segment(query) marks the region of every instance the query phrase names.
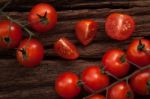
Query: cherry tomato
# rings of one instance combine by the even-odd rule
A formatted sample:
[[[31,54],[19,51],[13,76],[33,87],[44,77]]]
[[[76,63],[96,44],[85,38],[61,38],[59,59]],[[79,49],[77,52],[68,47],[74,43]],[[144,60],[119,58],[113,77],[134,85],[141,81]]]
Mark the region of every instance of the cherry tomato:
[[[88,98],[86,99],[107,99],[102,95],[95,95],[91,96]]]
[[[105,30],[108,36],[113,39],[118,40],[125,40],[129,38],[131,36],[135,29],[135,24],[134,19],[130,16],[125,14],[119,13],[113,13],[111,14],[110,14],[106,20],[105,25]]]
[[[78,86],[79,79],[77,75],[71,72],[67,72],[60,74],[56,80],[55,85],[56,92],[62,97],[67,99],[76,97],[80,92],[80,89],[81,91],[79,84]]]
[[[105,74],[103,73],[103,69],[102,71],[98,66],[91,66],[87,67],[84,71],[83,69],[81,80],[82,78],[82,81],[84,85],[85,90],[91,93],[91,92],[99,90],[109,85],[109,77]]]
[[[79,57],[79,53],[76,47],[71,41],[64,37],[60,38],[54,45],[54,49],[57,54],[62,57],[66,59],[71,59],[69,60],[77,59]]]
[[[124,82],[121,82],[115,85],[111,88],[108,90],[108,99],[134,99],[134,95],[130,87],[127,83],[123,81]]]
[[[120,78],[120,77],[124,76],[128,73],[130,66],[130,65],[127,61],[125,56],[125,52],[121,51],[123,50],[117,49],[113,49],[108,51],[104,54],[104,55],[102,59],[102,62],[106,70],[115,76]]]
[[[40,42],[35,39],[32,39],[28,40],[30,39],[26,39],[22,41],[19,46],[17,50],[17,58],[20,64],[24,65],[26,67],[34,67],[39,64],[42,60],[44,55],[44,50],[43,46]]]
[[[45,3],[41,3],[36,5],[31,9],[31,10],[28,17],[28,21],[31,27],[36,31],[41,33],[46,32],[47,32],[53,28],[54,28],[55,24],[56,26],[57,20],[57,15],[56,10],[50,5]]]
[[[93,40],[96,35],[98,28],[98,23],[93,20],[87,19],[85,20],[79,21],[76,25],[75,29],[76,33],[76,35],[79,40],[83,45],[87,45]]]
[[[150,41],[146,39],[142,38],[144,39],[136,39],[132,41],[127,50],[127,59],[135,64],[139,66],[145,66],[150,64],[150,59],[149,61],[150,57]]]
[[[5,48],[13,48],[17,46],[19,42],[22,38],[22,31],[19,25],[15,23],[8,20],[4,20],[6,21],[1,21],[0,24],[0,47]]]
[[[131,86],[133,90],[137,93],[141,95],[150,95],[150,69],[149,69],[142,71],[138,73],[131,78]]]

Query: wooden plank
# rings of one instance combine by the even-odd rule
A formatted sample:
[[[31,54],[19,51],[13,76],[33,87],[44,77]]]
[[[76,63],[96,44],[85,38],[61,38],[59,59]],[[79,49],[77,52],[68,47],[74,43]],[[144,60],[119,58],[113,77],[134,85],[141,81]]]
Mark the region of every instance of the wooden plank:
[[[150,5],[150,1],[148,0],[112,0],[114,1],[110,0],[85,0],[87,1],[83,0],[59,0],[61,1],[53,0],[42,0],[43,3],[49,3],[53,5],[57,10],[61,10],[76,9],[88,9],[86,8],[90,9],[105,8],[113,8],[118,7],[122,8],[127,7],[127,8],[134,7],[148,7]],[[26,11],[30,9],[31,9],[32,6],[38,3],[41,3],[41,0],[37,0],[33,1],[29,0],[13,0],[13,1],[6,9],[9,11],[16,10],[21,11],[26,10]],[[10,1],[8,0],[1,0],[0,3],[1,6],[6,2]]]

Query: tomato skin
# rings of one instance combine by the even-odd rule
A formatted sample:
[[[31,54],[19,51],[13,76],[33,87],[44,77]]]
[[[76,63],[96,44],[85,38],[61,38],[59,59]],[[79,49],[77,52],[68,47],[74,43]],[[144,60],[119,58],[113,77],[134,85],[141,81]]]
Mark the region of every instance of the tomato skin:
[[[109,15],[106,20],[105,25],[105,30],[108,36],[113,39],[118,40],[125,40],[129,38],[131,36],[135,29],[135,23],[134,19],[130,16],[125,14],[119,13],[113,13]]]
[[[41,60],[42,61],[44,54],[44,50],[43,46],[39,41],[35,39],[32,39],[28,40],[30,39],[26,39],[22,41],[19,46],[16,55],[17,53],[17,58],[20,64],[21,64],[26,67],[30,68],[34,67],[39,64],[40,64]],[[26,59],[21,51],[22,49],[26,49],[25,50],[27,56]]]
[[[82,74],[81,79],[84,85],[85,90],[90,93],[92,92],[90,91],[96,91],[101,89],[109,85],[109,77],[105,74],[103,74],[101,69],[97,66],[90,66],[88,67],[84,70],[83,70]]]
[[[142,45],[143,43],[145,47],[144,48],[145,51],[142,51],[138,50],[138,46],[140,41],[139,39],[135,39],[135,41],[134,39],[128,47],[127,52],[127,59],[135,64],[139,66],[145,66],[150,64],[150,60],[149,62],[150,57],[149,52],[150,54],[150,41],[146,39],[141,39]],[[146,51],[148,52],[145,52]]]
[[[148,95],[149,94],[150,96],[150,93],[147,92],[150,92],[150,88],[148,91],[148,87],[147,84],[149,80],[150,82],[150,69],[148,69],[143,71],[142,71],[134,75],[131,79],[130,86],[131,84],[132,89],[137,93],[141,95]]]
[[[75,45],[68,39],[64,37],[61,38],[57,41],[56,42],[54,45],[54,50],[57,54],[63,58],[71,60],[77,59],[79,57],[79,53]]]
[[[82,44],[86,46],[87,45],[95,38],[98,28],[98,23],[93,20],[89,19],[85,19],[87,20],[82,20],[77,23],[75,28],[76,34],[77,37]]]
[[[115,85],[111,88],[108,90],[108,99],[134,99],[134,95],[130,87],[127,83],[123,81],[124,82],[121,82]],[[129,98],[127,95],[129,91],[131,95]]]
[[[107,99],[102,95],[95,95],[91,96],[88,98],[86,99]]]
[[[127,61],[125,57],[125,52],[121,51],[123,50],[117,49],[111,49],[113,50],[108,50],[104,55],[102,59],[103,66],[104,66],[106,70],[115,76],[120,78],[121,77],[125,76],[128,72],[130,67],[130,65]],[[122,56],[124,58],[125,59],[121,60]]]
[[[78,84],[79,80],[78,76],[75,74],[71,72],[67,72],[60,74],[57,78],[55,84],[55,89],[58,94],[62,97],[67,99],[76,97],[80,92],[81,89]]]
[[[0,47],[5,48],[13,48],[17,46],[22,38],[22,31],[19,25],[15,23],[8,20],[3,20],[5,21],[1,21],[0,24]],[[5,38],[8,37],[10,40],[9,44],[7,43],[6,42],[4,39]]]
[[[28,16],[28,21],[31,27],[36,31],[40,33],[47,32],[53,28],[54,28],[57,22],[57,15],[56,11],[53,6],[50,5],[46,3],[40,3],[36,5],[31,9],[31,10]],[[46,17],[48,21],[48,23],[44,24],[41,22],[40,21],[40,17],[37,15],[44,16],[47,11],[47,17]]]

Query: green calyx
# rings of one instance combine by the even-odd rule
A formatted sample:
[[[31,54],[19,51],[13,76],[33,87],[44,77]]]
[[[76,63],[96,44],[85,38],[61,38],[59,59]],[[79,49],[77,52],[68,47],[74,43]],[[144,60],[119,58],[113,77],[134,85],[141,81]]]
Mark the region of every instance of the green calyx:
[[[130,99],[133,95],[131,91],[128,91],[126,94],[127,98]]]
[[[42,16],[38,14],[36,15],[40,18],[40,22],[45,25],[46,25],[50,22],[49,21],[47,17],[47,10],[44,15],[45,16]]]
[[[10,37],[6,36],[7,37],[3,37],[5,38],[3,39],[6,44],[9,45],[11,41]]]
[[[121,56],[120,59],[121,62],[124,63],[126,62],[126,55],[125,54]]]
[[[139,44],[137,48],[139,51],[143,51],[145,47],[144,43],[143,45],[141,40],[140,38],[139,43]]]

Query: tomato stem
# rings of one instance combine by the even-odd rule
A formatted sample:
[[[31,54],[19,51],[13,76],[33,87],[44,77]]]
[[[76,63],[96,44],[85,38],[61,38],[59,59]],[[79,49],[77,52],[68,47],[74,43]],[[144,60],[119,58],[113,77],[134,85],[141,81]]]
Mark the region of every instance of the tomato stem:
[[[145,46],[146,45],[142,44],[142,40],[140,38],[139,40],[139,44],[137,48],[139,51],[143,51],[145,47]]]
[[[95,95],[104,91],[112,87],[118,83],[127,79],[129,79],[135,75],[136,74],[143,70],[150,68],[150,65],[142,67],[140,69],[125,77],[121,79],[120,79],[109,86],[97,91],[93,92],[94,93],[90,95],[83,98],[83,99],[87,99],[91,96]]]
[[[47,17],[47,10],[44,15],[45,16],[42,16],[38,14],[36,15],[40,18],[40,22],[43,24],[47,25],[49,22],[48,18]]]
[[[126,55],[125,54],[121,56],[120,59],[121,63],[125,63],[126,61]]]

